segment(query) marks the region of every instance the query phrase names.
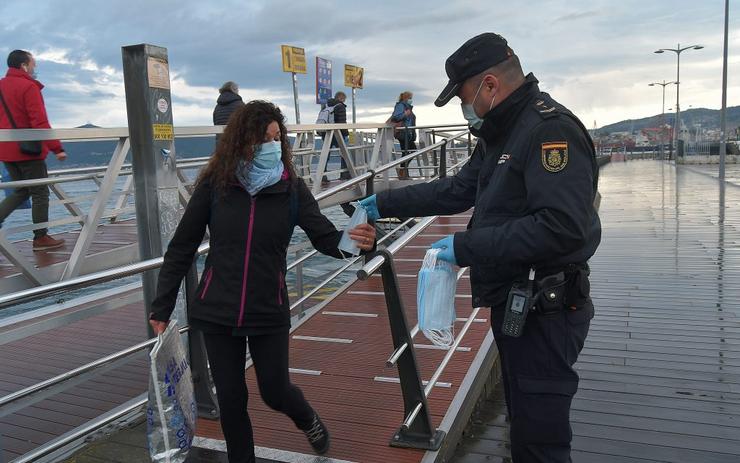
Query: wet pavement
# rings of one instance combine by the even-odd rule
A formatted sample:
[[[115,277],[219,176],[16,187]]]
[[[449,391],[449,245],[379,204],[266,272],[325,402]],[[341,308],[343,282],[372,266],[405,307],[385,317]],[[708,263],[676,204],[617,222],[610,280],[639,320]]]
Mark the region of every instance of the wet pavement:
[[[587,342],[576,366],[582,379],[571,411],[574,463],[701,462],[740,462],[740,166],[728,166],[727,181],[721,186],[716,177],[717,166],[678,166],[651,160],[608,163],[601,171],[600,190],[603,196],[600,213],[604,230],[602,244],[591,261],[592,293],[596,308]],[[493,397],[481,410],[459,450],[456,461],[461,463],[509,461],[508,432],[501,395]]]

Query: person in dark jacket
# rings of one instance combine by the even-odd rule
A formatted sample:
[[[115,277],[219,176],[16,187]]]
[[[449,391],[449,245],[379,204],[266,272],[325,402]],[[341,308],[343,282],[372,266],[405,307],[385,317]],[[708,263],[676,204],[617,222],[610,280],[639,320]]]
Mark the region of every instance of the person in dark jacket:
[[[226,125],[232,113],[237,109],[245,105],[241,97],[238,93],[238,85],[232,81],[228,81],[223,84],[219,91],[220,94],[213,112],[213,121],[214,125]]]
[[[415,143],[416,137],[416,131],[408,128],[416,125],[416,117],[413,111],[413,93],[409,91],[404,91],[399,95],[399,99],[395,105],[390,121],[397,127],[394,134],[399,143],[404,156],[418,149]],[[399,179],[409,179],[408,170],[404,162],[399,165]]]
[[[518,59],[502,36],[487,32],[470,40],[448,58],[445,68],[450,81],[434,104],[441,106],[457,95],[462,102],[462,111],[478,141],[470,160],[457,175],[428,183],[385,191],[362,201],[370,218],[455,214],[474,208],[466,231],[457,232],[431,245],[442,250],[437,257],[470,269],[473,307],[491,307],[492,329],[502,363],[502,377],[511,426],[511,452],[514,463],[570,462],[571,429],[568,414],[580,380],[573,366],[583,346],[594,311],[590,295],[588,260],[601,242],[601,224],[593,204],[597,193],[598,168],[593,144],[584,126],[571,112],[538,88],[538,80],[531,74],[524,76]],[[511,287],[526,287],[532,273],[536,292],[531,294],[532,305],[519,338],[503,326]],[[509,315],[517,311],[513,303]]]
[[[344,92],[338,91],[333,98],[328,99],[326,105],[331,109],[333,116],[333,122],[337,124],[347,124],[346,95]],[[346,180],[351,178],[350,174],[347,170],[346,161],[340,155],[340,162],[342,171],[340,174],[340,180]],[[349,131],[346,129],[342,129],[341,132],[346,147],[349,143]],[[331,147],[339,149],[339,145],[335,134],[331,142]],[[321,134],[323,140],[326,136],[326,131]],[[324,175],[324,181],[328,183],[328,179]]]
[[[230,463],[250,463],[255,461],[253,434],[247,410],[248,395],[244,377],[246,349],[248,344],[261,395],[268,406],[284,413],[305,433],[316,452],[325,453],[329,446],[329,433],[316,412],[308,403],[300,390],[289,381],[288,358],[290,311],[286,281],[286,255],[295,224],[304,229],[314,247],[323,253],[338,258],[346,257],[338,248],[342,233],[323,215],[304,181],[295,173],[284,118],[278,107],[269,102],[251,101],[232,115],[211,159],[200,175],[192,196],[165,254],[149,321],[156,333],[163,333],[174,307],[180,283],[190,267],[207,228],[209,232],[210,249],[194,302],[189,307],[189,325],[203,332],[211,371],[215,384]],[[364,253],[371,250],[375,241],[375,228],[363,223],[348,233]]]
[[[44,87],[36,78],[36,61],[31,53],[21,50],[13,50],[7,58],[8,70],[5,78],[0,79],[0,93],[5,104],[0,104],[0,129],[24,128],[45,129],[51,128],[48,119],[41,91]],[[65,161],[67,156],[59,140],[47,140],[42,143],[42,151],[38,154],[26,154],[22,152],[18,142],[0,142],[0,159],[5,165],[12,180],[16,181],[48,178],[45,159],[51,150],[59,161]],[[32,223],[41,223],[48,222],[49,199],[49,189],[46,184],[31,187],[17,188],[0,203],[0,224],[17,208],[31,196],[32,201]],[[33,251],[42,251],[58,248],[64,245],[64,240],[50,237],[46,228],[34,229]]]

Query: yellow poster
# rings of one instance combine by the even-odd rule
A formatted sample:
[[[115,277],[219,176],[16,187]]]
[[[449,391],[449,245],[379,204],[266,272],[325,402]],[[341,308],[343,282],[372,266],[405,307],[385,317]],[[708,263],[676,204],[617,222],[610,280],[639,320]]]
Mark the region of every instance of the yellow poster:
[[[174,140],[174,135],[173,126],[170,124],[152,124],[153,132],[153,140]]]
[[[170,82],[168,62],[163,60],[151,57],[147,57],[147,63],[148,79],[149,87],[165,89],[170,89]]]
[[[282,65],[282,70],[285,72],[291,72],[305,74],[307,73],[307,69],[305,51],[303,48],[294,47],[287,45],[281,45]]]
[[[345,86],[353,88],[363,88],[364,68],[352,65],[345,64],[344,73]]]

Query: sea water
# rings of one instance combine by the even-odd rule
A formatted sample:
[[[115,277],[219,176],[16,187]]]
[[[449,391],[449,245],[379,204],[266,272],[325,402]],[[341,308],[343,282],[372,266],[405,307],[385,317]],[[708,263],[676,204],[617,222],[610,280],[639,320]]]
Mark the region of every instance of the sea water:
[[[79,297],[92,295],[104,290],[120,287],[141,281],[141,277],[137,275],[85,288],[66,292],[27,303],[17,305],[0,310],[0,320],[18,314],[41,308],[48,308]],[[319,254],[306,261],[303,267],[303,281],[306,292],[325,279],[328,275],[346,263],[331,257]],[[75,143],[64,143],[70,156],[67,162],[60,163],[50,155],[47,160],[49,170],[79,167],[91,167],[103,165],[109,161],[112,148],[109,153],[94,153],[73,157]],[[85,196],[92,196],[75,203],[83,213],[88,213],[94,200],[94,195],[98,190],[98,186],[91,180],[59,184],[70,198]],[[18,209],[11,214],[1,226],[7,229],[31,223],[31,209]],[[321,210],[341,231],[348,222],[349,218],[338,205]],[[291,242],[291,246],[303,243],[309,244],[301,254],[313,250],[306,235],[300,227],[296,227]],[[70,217],[70,213],[60,204],[51,204],[49,212],[50,221]],[[119,177],[116,181],[114,192],[108,202],[106,211],[111,210],[120,196],[115,194],[122,190],[127,177]],[[52,236],[81,229],[78,223],[50,227],[49,232]],[[296,271],[289,271],[286,280],[292,300],[297,300]],[[327,288],[337,288],[348,281],[354,273],[348,270],[339,275]],[[32,239],[32,232],[27,231],[8,236],[9,241],[28,240]],[[339,169],[339,161],[333,155],[327,167],[328,172]],[[178,152],[178,160],[201,156],[187,153]],[[193,181],[198,172],[194,169],[186,172],[186,176]],[[136,215],[132,212],[120,216],[118,220],[132,219]],[[197,262],[199,273],[202,271],[205,257],[201,256]],[[134,196],[129,196],[126,206],[134,206]],[[295,260],[297,255],[288,255],[288,262]],[[58,199],[52,192],[50,199],[52,203]],[[67,247],[70,251],[73,244],[68,242]],[[330,178],[338,176],[334,173]]]

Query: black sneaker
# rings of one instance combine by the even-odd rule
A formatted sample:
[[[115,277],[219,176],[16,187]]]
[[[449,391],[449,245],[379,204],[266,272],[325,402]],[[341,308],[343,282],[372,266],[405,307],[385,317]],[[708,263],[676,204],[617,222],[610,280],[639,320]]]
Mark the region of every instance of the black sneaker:
[[[317,414],[315,414],[311,427],[306,430],[303,430],[312,448],[319,454],[323,454],[328,451],[330,444],[330,439],[328,430],[323,423]]]

